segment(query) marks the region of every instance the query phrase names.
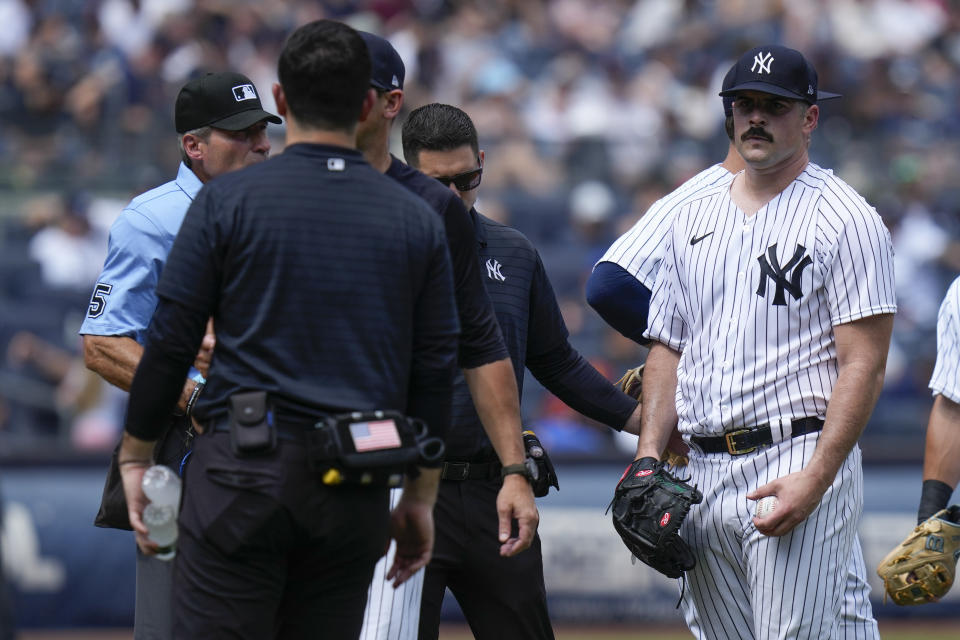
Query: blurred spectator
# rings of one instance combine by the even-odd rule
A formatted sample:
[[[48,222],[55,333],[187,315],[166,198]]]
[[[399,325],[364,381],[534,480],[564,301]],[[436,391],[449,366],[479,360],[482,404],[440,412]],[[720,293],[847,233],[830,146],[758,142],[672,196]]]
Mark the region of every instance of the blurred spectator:
[[[11,371],[20,373],[24,381],[30,370],[51,385],[53,404],[61,423],[67,431],[67,438],[75,449],[107,451],[113,448],[122,430],[122,421],[126,398],[124,392],[106,383],[95,373],[87,369],[81,356],[52,344],[25,330],[14,335],[7,348],[6,362]],[[14,404],[18,401],[17,397],[9,397],[7,401]],[[13,383],[11,391],[16,391],[17,385]]]
[[[292,28],[318,17],[332,17],[390,37],[407,63],[407,108],[436,101],[462,106],[475,118],[483,147],[498,160],[484,174],[484,201],[537,244],[559,296],[582,317],[578,348],[586,355],[602,355],[606,341],[600,320],[585,305],[581,288],[595,252],[629,225],[657,194],[669,192],[725,150],[718,84],[737,53],[765,41],[800,48],[821,72],[821,85],[837,88],[845,97],[824,106],[812,161],[832,167],[885,215],[895,239],[900,306],[889,363],[888,392],[917,396],[929,374],[935,338],[931,314],[960,267],[957,177],[960,161],[960,6],[938,0],[818,0],[789,4],[771,0],[717,0],[710,2],[583,0],[259,0],[91,0],[87,2],[0,0],[0,188],[5,189],[8,216],[36,193],[70,192],[80,185],[93,196],[86,231],[83,217],[50,199],[31,202],[30,208],[47,208],[47,222],[29,247],[55,292],[78,286],[88,292],[106,247],[98,220],[116,215],[97,200],[146,189],[174,171],[180,159],[171,143],[169,106],[186,77],[201,70],[237,69],[263,88],[276,81],[277,51]],[[35,303],[50,317],[65,318],[67,303],[36,290],[32,275],[16,262],[27,246],[9,247],[0,239],[0,306],[9,310]],[[56,341],[57,323],[45,320],[44,337]],[[21,326],[0,326],[4,340]],[[264,109],[272,110],[271,97],[264,91]],[[0,323],[13,315],[0,309]]]
[[[86,292],[92,290],[106,255],[106,236],[92,226],[87,216],[88,198],[83,194],[76,194],[71,197],[51,196],[38,198],[28,204],[25,222],[30,227],[39,229],[30,241],[29,249],[31,258],[39,263],[44,284],[50,287]]]

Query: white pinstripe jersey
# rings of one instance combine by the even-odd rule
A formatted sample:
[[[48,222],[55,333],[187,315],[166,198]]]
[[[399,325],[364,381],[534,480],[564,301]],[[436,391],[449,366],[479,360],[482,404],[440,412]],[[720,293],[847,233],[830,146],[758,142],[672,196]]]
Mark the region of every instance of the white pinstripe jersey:
[[[732,174],[720,164],[716,164],[690,178],[676,189],[651,205],[639,220],[613,243],[598,262],[609,262],[617,264],[632,275],[646,288],[652,291],[663,256],[665,238],[670,228],[677,205],[687,196],[703,188],[729,182],[732,178]]]
[[[960,276],[951,285],[939,310],[937,328],[937,356],[935,368],[929,386],[935,394],[940,394],[956,403],[960,403]]]
[[[746,216],[730,199],[730,182],[700,190],[680,204],[667,240],[663,262],[653,290],[650,325],[645,335],[682,353],[678,370],[677,408],[681,433],[716,436],[733,426],[749,427],[775,420],[824,415],[838,372],[832,327],[869,316],[896,312],[891,239],[881,219],[859,194],[829,171],[809,163],[803,172],[777,196],[751,216]]]

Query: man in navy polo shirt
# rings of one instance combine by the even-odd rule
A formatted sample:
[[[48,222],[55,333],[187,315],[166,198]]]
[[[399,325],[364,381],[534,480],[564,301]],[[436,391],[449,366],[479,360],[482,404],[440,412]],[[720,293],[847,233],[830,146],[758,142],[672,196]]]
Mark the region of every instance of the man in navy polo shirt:
[[[425,421],[431,434],[442,437],[448,425],[459,328],[453,299],[450,261],[441,221],[423,202],[369,166],[355,147],[355,124],[368,114],[376,97],[369,87],[370,60],[362,38],[345,24],[322,20],[302,26],[289,37],[281,54],[274,93],[279,113],[287,119],[287,148],[280,158],[215,179],[198,193],[172,249],[157,290],[159,299],[132,388],[124,437],[118,457],[132,525],[141,540],[149,533],[140,518],[146,502],[140,484],[165,413],[172,405],[211,315],[217,331],[216,355],[194,414],[206,429],[195,441],[184,490],[175,573],[176,637],[297,638],[357,638],[368,583],[390,536],[398,542],[390,577],[400,584],[429,560],[432,544],[432,511],[440,470],[424,468],[406,480],[404,495],[389,519],[386,487],[354,484],[333,485],[310,467],[305,435],[322,416],[356,411],[397,410]],[[251,393],[266,392],[267,404],[232,416],[227,408]],[[254,431],[237,426],[256,415]]]
[[[479,147],[476,128],[466,112],[453,106],[433,103],[412,111],[403,126],[404,159],[460,197],[470,211],[486,285],[512,359],[517,385],[522,390],[524,366],[558,398],[583,414],[618,430],[639,431],[638,403],[608,381],[571,346],[555,295],[536,249],[521,232],[480,215],[474,208],[482,176],[484,153]],[[477,639],[553,638],[547,609],[539,535],[528,552],[515,557],[501,557],[489,542],[489,531],[496,525],[494,503],[499,480],[494,478],[443,477],[434,514],[437,529],[434,556],[426,570],[420,614],[419,639],[437,639],[442,599],[447,586],[454,593]],[[491,456],[490,442],[482,430],[468,389],[460,378],[455,384],[453,420],[445,458],[452,464]]]
[[[442,218],[453,263],[456,301],[462,332],[459,347],[458,363],[475,400],[482,426],[494,449],[483,459],[474,460],[476,472],[483,468],[498,478],[504,473],[503,482],[496,497],[497,527],[491,534],[502,555],[513,556],[528,548],[532,542],[539,518],[530,486],[522,475],[524,455],[518,391],[509,354],[502,337],[491,302],[482,282],[473,227],[466,210],[455,194],[393,156],[389,150],[390,131],[403,105],[404,63],[389,41],[377,35],[361,32],[371,53],[372,67],[371,83],[378,96],[370,115],[358,127],[357,145],[370,164],[425,200]],[[416,620],[422,575],[416,576],[405,594],[396,593],[385,587],[381,574],[389,567],[390,554],[379,566],[372,581],[362,640],[394,638],[400,629],[404,637],[416,637]],[[392,606],[401,598],[407,598],[402,606]]]

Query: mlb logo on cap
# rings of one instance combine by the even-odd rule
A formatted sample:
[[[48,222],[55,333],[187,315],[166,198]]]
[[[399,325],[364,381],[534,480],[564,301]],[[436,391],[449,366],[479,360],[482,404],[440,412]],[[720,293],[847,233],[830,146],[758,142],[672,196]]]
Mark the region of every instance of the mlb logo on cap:
[[[236,101],[253,100],[257,100],[257,95],[254,86],[251,84],[244,84],[233,87],[233,93]]]

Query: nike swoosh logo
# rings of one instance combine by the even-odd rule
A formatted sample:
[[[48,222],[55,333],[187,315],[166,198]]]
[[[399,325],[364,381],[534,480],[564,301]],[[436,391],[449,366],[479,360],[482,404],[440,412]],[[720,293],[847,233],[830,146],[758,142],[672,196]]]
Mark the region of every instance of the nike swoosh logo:
[[[691,246],[695,245],[706,238],[714,233],[712,230],[711,232],[710,232],[699,237],[695,237],[691,238],[690,243]]]

